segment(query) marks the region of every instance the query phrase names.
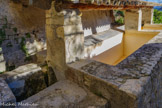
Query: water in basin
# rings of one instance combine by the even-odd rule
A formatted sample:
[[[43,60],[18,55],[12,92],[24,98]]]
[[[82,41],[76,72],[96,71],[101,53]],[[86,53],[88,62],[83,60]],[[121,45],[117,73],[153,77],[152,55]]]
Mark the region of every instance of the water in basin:
[[[138,49],[145,44],[155,36],[159,33],[157,32],[150,32],[134,31],[130,31],[128,32],[127,32],[123,35],[121,43],[119,43],[119,44],[104,52],[98,55],[93,57],[92,59],[106,64],[112,65],[116,65],[126,58]]]

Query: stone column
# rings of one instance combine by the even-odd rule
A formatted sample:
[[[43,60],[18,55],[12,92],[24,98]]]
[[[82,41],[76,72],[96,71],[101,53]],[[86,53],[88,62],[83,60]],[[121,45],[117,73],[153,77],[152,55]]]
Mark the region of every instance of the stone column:
[[[152,24],[153,22],[153,17],[154,9],[152,8],[150,9],[142,9],[142,22],[143,26],[145,24]]]
[[[126,32],[128,30],[136,30],[140,31],[141,30],[142,18],[142,13],[141,9],[134,9],[130,10],[126,10],[125,13],[125,28]]]
[[[81,14],[79,10],[75,9],[62,10],[61,8],[55,6],[58,6],[54,3],[56,2],[52,2],[52,5],[50,10],[46,11],[46,28],[47,46],[47,58],[48,64],[50,64],[54,70],[57,78],[59,80],[65,79],[64,72],[66,69],[66,64],[72,62],[73,62],[84,57],[84,33],[82,27],[81,18]]]

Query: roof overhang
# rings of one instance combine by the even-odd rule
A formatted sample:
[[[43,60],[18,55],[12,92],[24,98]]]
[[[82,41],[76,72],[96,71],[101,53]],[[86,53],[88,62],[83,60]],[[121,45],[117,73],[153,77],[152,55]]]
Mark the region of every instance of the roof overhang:
[[[57,2],[55,3],[57,7],[55,8],[63,8],[67,9],[76,8],[84,10],[95,9],[103,10],[122,9],[128,9],[145,8],[153,8],[153,6],[162,6],[162,4],[153,2],[149,2],[142,0],[11,0],[13,1],[21,3],[24,5],[26,5],[38,7],[47,10],[45,9],[50,9],[52,1],[53,1]]]

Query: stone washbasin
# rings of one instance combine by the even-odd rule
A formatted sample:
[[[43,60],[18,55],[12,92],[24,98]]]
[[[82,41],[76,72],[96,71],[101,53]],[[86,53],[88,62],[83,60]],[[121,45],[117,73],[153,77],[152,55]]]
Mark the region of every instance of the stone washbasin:
[[[137,50],[145,44],[160,32],[152,32],[136,31],[128,31],[130,32],[126,32],[121,36],[123,37],[117,38],[115,38],[119,40],[112,40],[118,42],[120,40],[120,43],[116,44],[111,48],[110,48],[107,50],[103,52],[102,53],[92,57],[91,59],[107,64],[112,65],[116,65],[122,61]],[[109,45],[109,43],[107,43],[107,47],[112,45],[111,41]],[[111,39],[110,37],[109,39]]]
[[[144,25],[142,29],[147,30],[162,30],[162,25],[160,24],[151,24],[153,25],[146,24],[148,25]]]

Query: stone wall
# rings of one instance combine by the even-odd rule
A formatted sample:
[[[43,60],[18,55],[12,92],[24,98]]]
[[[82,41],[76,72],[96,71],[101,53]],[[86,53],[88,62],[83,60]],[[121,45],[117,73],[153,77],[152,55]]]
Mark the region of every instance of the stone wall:
[[[120,105],[120,108],[161,108],[162,106],[161,99],[162,84],[161,86],[162,81],[161,77],[162,73],[161,67],[162,63],[162,50],[161,43],[157,44],[158,43],[152,43],[154,44],[149,44],[145,45],[138,50],[120,63],[118,65],[114,66],[109,65],[98,62],[91,60],[84,60],[71,64],[67,65],[69,66],[67,71],[66,72],[66,77],[70,80],[74,82],[79,84],[80,86],[88,88],[90,91],[109,100],[112,108],[118,108]],[[157,35],[156,39],[159,36]]]
[[[66,70],[66,63],[70,63],[84,58],[84,36],[86,36],[102,32],[110,29],[110,25],[112,21],[111,18],[110,11],[80,11],[77,9],[65,9],[58,11],[55,6],[56,6],[54,1],[51,6],[51,9],[46,11],[46,26],[47,46],[47,55],[48,64],[50,64],[55,69],[61,71],[57,73],[56,72],[57,79],[58,77],[60,78],[64,76],[64,72],[60,72]]]
[[[153,17],[154,9],[142,9],[142,24],[152,24],[153,22]]]
[[[2,52],[7,65],[10,67],[17,67],[19,66],[30,62],[30,58],[27,56],[34,55],[36,52],[46,49],[45,29],[45,11],[34,7],[30,7],[23,5],[20,3],[14,3],[10,0],[0,0],[0,45],[2,48]]]
[[[152,71],[152,75],[151,73],[150,77],[146,77],[147,81],[146,79],[146,83],[143,87],[143,90],[137,101],[138,103],[138,107],[141,108],[161,108],[162,106],[162,77],[161,79],[162,75],[162,57],[157,63],[153,70]]]
[[[142,13],[141,9],[133,9],[131,10],[125,10],[125,30],[139,30],[137,31],[141,30],[142,18]]]
[[[84,36],[86,36],[102,32],[110,29],[112,21],[112,17],[110,13],[110,10],[91,10],[87,11],[82,11],[81,10],[82,14],[81,18],[84,32]]]

